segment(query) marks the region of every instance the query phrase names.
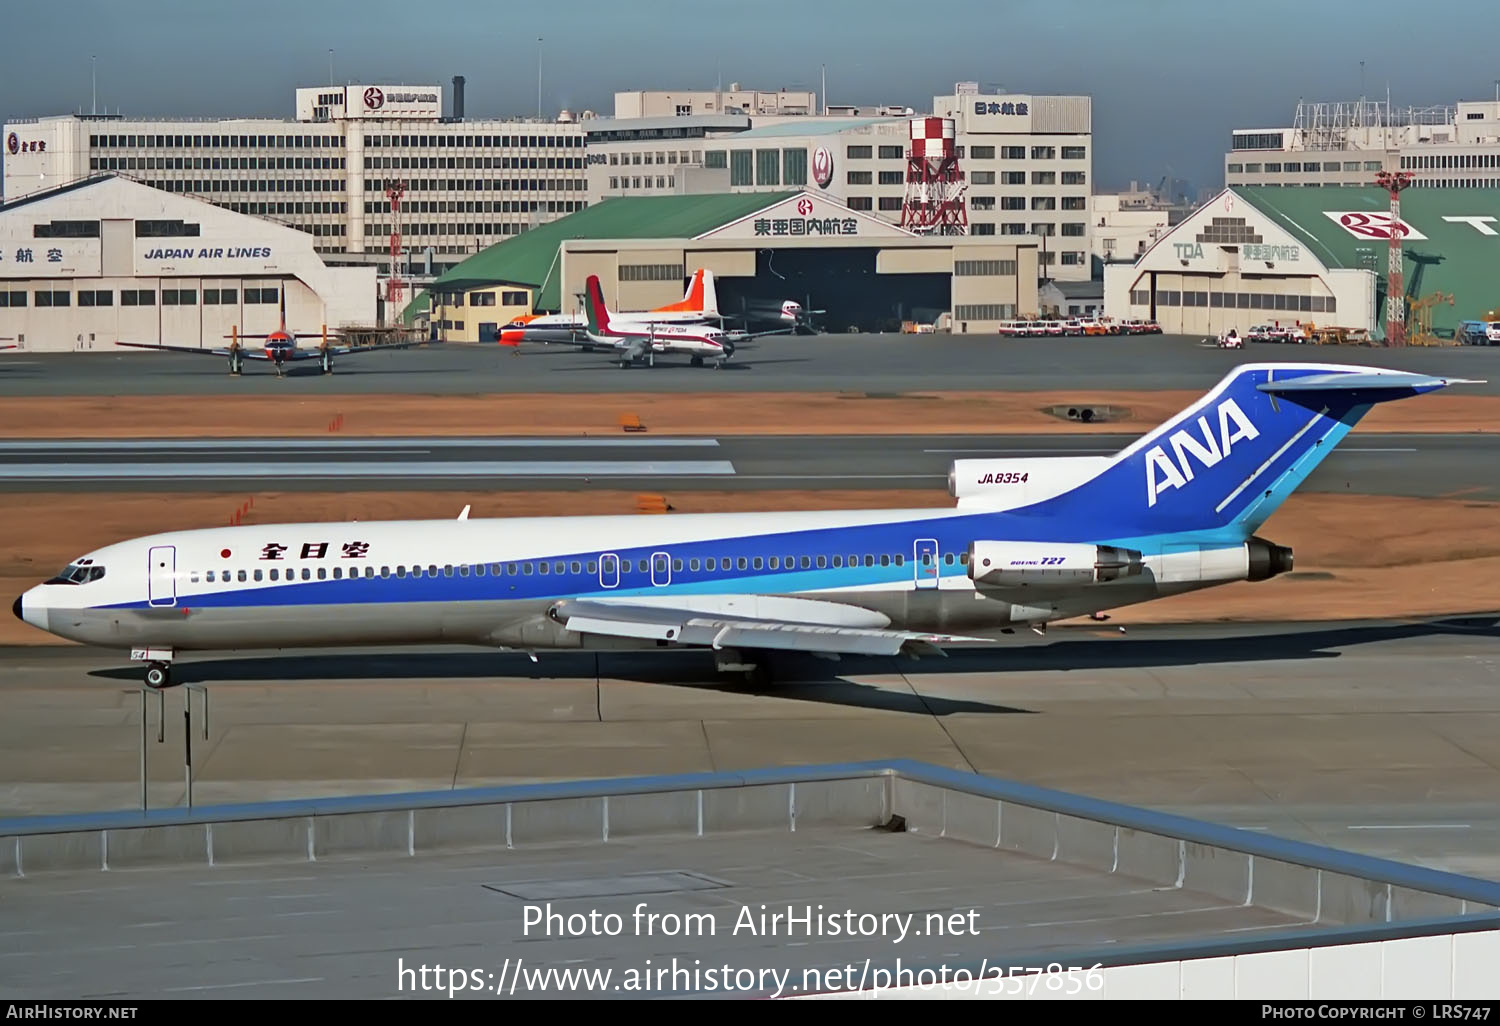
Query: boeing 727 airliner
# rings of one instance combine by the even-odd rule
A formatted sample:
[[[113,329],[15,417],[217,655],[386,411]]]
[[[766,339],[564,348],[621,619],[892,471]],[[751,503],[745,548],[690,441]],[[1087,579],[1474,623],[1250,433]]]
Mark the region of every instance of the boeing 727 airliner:
[[[697,646],[713,650],[721,670],[755,671],[768,649],[838,654],[940,654],[944,647],[994,642],[998,631],[1047,623],[1235,581],[1262,581],[1292,569],[1292,552],[1257,535],[1264,522],[1374,404],[1445,388],[1455,380],[1358,366],[1266,362],[1238,367],[1198,402],[1113,456],[956,461],[950,471],[954,508],[774,513],[602,516],[236,526],[158,534],[95,549],[17,599],[13,611],[24,621],[68,640],[130,649],[152,688],[170,686],[173,657],[194,650],[459,643],[522,650]]]

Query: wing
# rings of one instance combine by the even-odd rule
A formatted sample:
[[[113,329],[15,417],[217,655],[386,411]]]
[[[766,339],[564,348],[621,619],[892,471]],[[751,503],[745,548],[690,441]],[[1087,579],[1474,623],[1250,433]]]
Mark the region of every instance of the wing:
[[[835,622],[800,621],[742,616],[657,605],[632,605],[607,601],[566,599],[556,602],[548,613],[568,630],[618,637],[668,641],[680,644],[721,648],[767,649],[863,655],[942,654],[941,645],[968,643],[994,644],[986,639],[845,625]],[[818,619],[835,621],[863,611],[838,603],[803,599],[800,606]],[[747,600],[755,596],[735,596]]]
[[[329,344],[325,349],[332,355],[344,357],[369,353],[441,344],[440,340],[421,339],[413,341],[354,346]],[[306,359],[320,357],[324,351],[324,346],[314,345],[306,349],[299,348],[294,351],[293,359]]]
[[[205,348],[120,341],[116,341],[116,345],[128,347],[195,354],[200,355],[213,355],[223,357],[228,357],[232,351],[228,347],[222,347],[209,349]],[[257,351],[241,347],[241,355],[246,359],[264,358],[264,354]]]

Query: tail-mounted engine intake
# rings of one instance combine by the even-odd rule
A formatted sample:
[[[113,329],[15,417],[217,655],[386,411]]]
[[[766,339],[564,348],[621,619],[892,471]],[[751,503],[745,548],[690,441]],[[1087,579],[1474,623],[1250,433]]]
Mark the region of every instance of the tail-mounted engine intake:
[[[1293,550],[1288,547],[1276,545],[1257,536],[1251,538],[1246,544],[1248,563],[1247,580],[1252,581],[1260,581],[1291,571],[1293,567]]]
[[[1088,544],[1059,544],[976,541],[970,545],[968,570],[970,576],[976,583],[992,586],[1015,586],[1101,583],[1140,574],[1142,570],[1142,553],[1136,550]]]

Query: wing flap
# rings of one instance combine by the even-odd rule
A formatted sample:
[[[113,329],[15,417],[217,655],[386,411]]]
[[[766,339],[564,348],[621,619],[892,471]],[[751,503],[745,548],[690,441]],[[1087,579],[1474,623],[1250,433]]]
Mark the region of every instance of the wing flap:
[[[986,639],[822,623],[736,617],[661,606],[632,606],[564,599],[554,606],[552,616],[566,628],[578,632],[709,647],[763,649],[860,655],[894,655],[913,650],[939,653],[941,644],[984,643]]]

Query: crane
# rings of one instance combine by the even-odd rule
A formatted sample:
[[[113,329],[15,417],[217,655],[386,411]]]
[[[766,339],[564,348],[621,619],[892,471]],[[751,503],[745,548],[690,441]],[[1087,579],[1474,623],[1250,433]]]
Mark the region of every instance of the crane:
[[[402,253],[401,200],[406,190],[405,181],[388,182],[385,192],[391,203],[392,227],[390,238],[390,274],[387,287],[387,300],[394,306],[399,304],[403,294],[403,284],[400,274],[400,258]]]

